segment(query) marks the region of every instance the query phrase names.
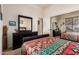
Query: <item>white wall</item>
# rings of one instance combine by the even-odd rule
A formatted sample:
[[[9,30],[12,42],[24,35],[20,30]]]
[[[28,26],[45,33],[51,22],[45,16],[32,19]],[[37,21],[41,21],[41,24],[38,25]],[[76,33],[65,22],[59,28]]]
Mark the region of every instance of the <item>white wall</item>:
[[[53,5],[47,8],[44,12],[44,21],[43,19],[44,23],[44,24],[43,28],[44,26],[43,33],[50,33],[50,17],[53,17],[54,16],[63,14],[75,11],[79,10],[79,4],[68,4],[70,5],[66,4],[68,5],[64,4],[59,4],[61,5],[57,4],[59,5]]]
[[[0,54],[2,54],[2,21],[0,19]]]
[[[42,16],[42,12],[41,8],[35,7],[37,6],[29,5],[23,5],[19,4],[21,5],[3,5],[3,18],[4,22],[3,20],[5,26],[6,24],[8,27],[8,48],[12,47],[13,42],[12,41],[12,37],[13,39],[12,34],[14,32],[16,31],[13,31],[19,27],[17,25],[19,24],[17,23],[16,22],[16,26],[9,26],[9,20],[15,20],[17,22],[18,20],[18,16],[17,18],[18,14],[20,14],[26,16],[33,17],[33,31],[37,31],[37,22],[38,18]]]
[[[3,22],[0,18],[0,56],[2,53],[2,32]],[[0,12],[2,12],[2,5],[0,5]]]

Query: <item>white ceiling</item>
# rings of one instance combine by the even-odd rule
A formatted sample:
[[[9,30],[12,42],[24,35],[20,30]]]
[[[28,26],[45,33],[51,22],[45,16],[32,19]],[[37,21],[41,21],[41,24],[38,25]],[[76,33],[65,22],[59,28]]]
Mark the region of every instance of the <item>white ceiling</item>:
[[[44,9],[45,9],[51,6],[53,4],[35,4],[36,6],[41,8]]]

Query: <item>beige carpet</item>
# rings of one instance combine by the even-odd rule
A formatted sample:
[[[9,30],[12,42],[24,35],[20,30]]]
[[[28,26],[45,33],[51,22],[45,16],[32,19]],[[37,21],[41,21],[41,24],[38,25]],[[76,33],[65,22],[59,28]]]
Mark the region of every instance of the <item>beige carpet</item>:
[[[2,55],[21,55],[21,48],[14,50],[8,50],[3,52]]]

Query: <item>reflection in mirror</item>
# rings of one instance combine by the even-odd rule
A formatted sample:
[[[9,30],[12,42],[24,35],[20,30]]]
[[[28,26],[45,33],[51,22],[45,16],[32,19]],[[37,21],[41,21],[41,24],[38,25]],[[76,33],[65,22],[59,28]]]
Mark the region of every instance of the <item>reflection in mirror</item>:
[[[19,25],[18,23],[19,26],[18,27],[19,31],[29,31],[27,30],[32,31],[32,18],[30,17],[19,15],[18,17]]]
[[[26,18],[20,18],[20,30],[24,29],[25,30],[31,30],[31,20]]]

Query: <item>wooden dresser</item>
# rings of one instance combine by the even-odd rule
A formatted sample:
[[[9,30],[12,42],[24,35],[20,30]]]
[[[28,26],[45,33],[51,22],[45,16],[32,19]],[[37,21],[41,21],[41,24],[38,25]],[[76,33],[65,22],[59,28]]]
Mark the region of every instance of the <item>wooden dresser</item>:
[[[26,32],[14,33],[13,34],[13,50],[21,47],[23,43],[23,39],[22,41],[23,37],[28,37],[36,35],[38,35],[38,33],[37,32],[25,31]],[[30,41],[30,40],[29,39],[29,41]]]

